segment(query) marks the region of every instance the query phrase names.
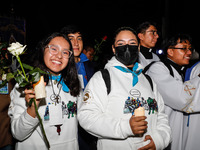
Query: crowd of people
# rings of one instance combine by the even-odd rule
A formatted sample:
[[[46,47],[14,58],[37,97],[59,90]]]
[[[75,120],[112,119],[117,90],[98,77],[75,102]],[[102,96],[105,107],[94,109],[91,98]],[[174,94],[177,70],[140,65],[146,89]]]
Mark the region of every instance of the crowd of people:
[[[113,55],[110,60],[106,63],[104,69],[96,71],[93,59],[95,51],[94,47],[90,45],[84,46],[82,30],[76,26],[70,25],[63,27],[59,32],[55,32],[49,35],[39,42],[29,63],[49,73],[43,76],[46,83],[46,98],[36,100],[37,107],[42,120],[47,137],[49,141],[51,150],[63,150],[67,149],[74,150],[125,150],[160,150],[164,149],[169,150],[198,150],[200,146],[198,129],[200,106],[199,98],[200,82],[200,63],[197,61],[191,68],[187,67],[189,65],[193,50],[192,38],[188,35],[184,34],[177,34],[163,41],[162,47],[165,55],[162,57],[157,56],[153,51],[159,37],[158,31],[155,23],[149,22],[144,22],[135,30],[130,27],[121,27],[116,30],[113,37],[112,48]],[[8,83],[8,94],[0,94],[0,116],[1,120],[0,127],[0,150],[38,150],[42,150],[47,149],[41,130],[40,124],[36,114],[34,104],[28,106],[30,99],[35,98],[35,92],[31,89],[19,89],[18,85]],[[135,112],[138,108],[144,108],[144,115],[138,117]],[[75,111],[71,112],[69,104],[73,106]],[[55,102],[52,95],[59,97]]]

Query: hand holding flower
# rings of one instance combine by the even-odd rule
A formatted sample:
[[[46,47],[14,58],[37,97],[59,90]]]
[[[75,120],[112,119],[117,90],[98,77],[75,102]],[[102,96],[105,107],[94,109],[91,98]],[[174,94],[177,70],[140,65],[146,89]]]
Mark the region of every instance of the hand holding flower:
[[[25,89],[24,94],[25,92],[25,99],[28,104],[30,103],[31,99],[34,99],[38,108],[40,101],[40,99],[36,100],[35,97],[35,93],[33,89]],[[35,110],[35,106],[33,102],[27,109],[27,113],[34,118],[38,115],[36,113]]]

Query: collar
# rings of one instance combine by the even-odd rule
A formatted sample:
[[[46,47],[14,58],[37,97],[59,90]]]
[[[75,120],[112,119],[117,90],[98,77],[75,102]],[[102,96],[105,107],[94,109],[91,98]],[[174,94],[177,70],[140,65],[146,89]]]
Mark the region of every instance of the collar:
[[[173,61],[171,59],[167,58],[166,61],[168,63],[174,67],[175,69],[182,77],[184,79],[185,72],[183,71],[185,71],[184,68],[186,67],[182,66],[181,66],[177,64]]]
[[[80,61],[78,62],[84,62],[89,60],[85,54],[81,53],[80,57]]]
[[[183,66],[181,66],[177,64],[173,61],[171,59],[167,58],[166,61],[171,65],[178,71],[182,72],[183,71],[185,67]]]
[[[140,46],[140,51],[146,59],[153,59],[153,56],[151,51],[153,50],[150,48],[145,47],[141,45]]]

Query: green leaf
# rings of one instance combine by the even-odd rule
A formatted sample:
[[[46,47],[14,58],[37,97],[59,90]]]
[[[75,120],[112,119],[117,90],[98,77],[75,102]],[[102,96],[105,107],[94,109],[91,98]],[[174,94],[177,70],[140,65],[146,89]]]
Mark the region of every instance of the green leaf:
[[[6,80],[9,81],[14,78],[14,74],[12,73],[8,73],[6,77]]]
[[[30,83],[23,81],[25,82],[20,83],[19,86],[20,87],[24,87],[30,85]]]
[[[7,43],[1,43],[0,45],[0,49],[3,49],[1,48],[7,47]]]
[[[47,74],[47,73],[39,68],[37,68],[40,73],[43,74]]]
[[[47,74],[47,73],[43,71],[39,68],[38,67],[33,70],[28,72],[29,75],[30,73],[30,79],[31,77],[30,82],[35,83],[39,81],[41,76],[41,74]]]
[[[41,74],[47,74],[47,73],[43,71],[39,68],[38,67],[28,73],[31,73],[29,74],[33,75],[38,72]]]
[[[25,69],[31,70],[35,69],[33,67],[24,63],[22,63],[22,64]]]
[[[15,78],[16,82],[20,85],[22,82],[23,84],[23,77],[19,75],[20,76],[16,76]]]
[[[97,61],[99,57],[100,56],[95,56],[94,59],[94,61]]]
[[[32,74],[30,82],[31,81],[33,83],[35,83],[39,81],[40,80],[40,76],[41,76],[39,72],[34,72],[36,73]]]

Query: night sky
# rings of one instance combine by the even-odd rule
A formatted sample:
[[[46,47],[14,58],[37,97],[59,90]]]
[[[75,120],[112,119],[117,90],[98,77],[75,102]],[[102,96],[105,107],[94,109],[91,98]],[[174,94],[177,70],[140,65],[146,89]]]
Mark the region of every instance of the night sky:
[[[80,26],[83,30],[88,43],[107,35],[108,37],[108,41],[112,39],[112,34],[119,26],[132,26],[135,30],[138,24],[144,21],[153,21],[157,23],[161,34],[159,42],[164,38],[179,32],[189,34],[192,36],[196,49],[200,49],[198,42],[198,36],[200,32],[199,27],[200,23],[199,22],[200,14],[198,10],[198,1],[178,0],[108,0],[70,0],[72,1],[67,0],[63,1],[59,0],[48,1],[44,0],[36,0],[32,1],[24,0],[7,0],[2,4],[0,6],[0,15],[5,15],[9,16],[11,8],[14,8],[14,15],[21,17],[26,19],[26,44],[33,46],[46,35],[55,31],[59,31],[63,27],[68,24],[75,24]]]

